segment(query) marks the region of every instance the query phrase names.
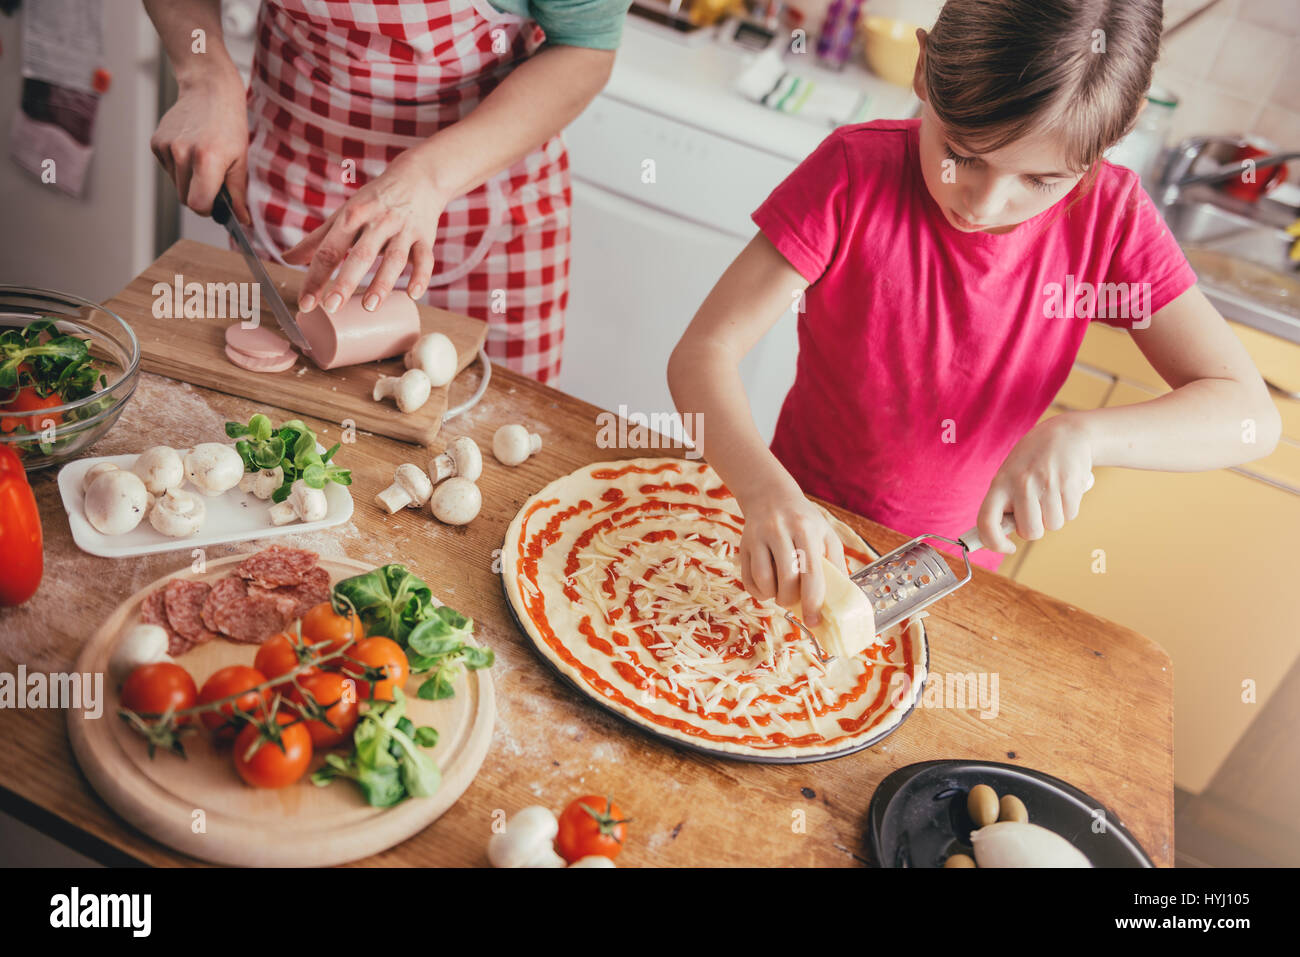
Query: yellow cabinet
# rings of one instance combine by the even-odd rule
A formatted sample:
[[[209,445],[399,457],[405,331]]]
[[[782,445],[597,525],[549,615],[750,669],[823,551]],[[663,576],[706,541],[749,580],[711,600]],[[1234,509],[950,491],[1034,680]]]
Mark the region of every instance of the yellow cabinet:
[[[1202,790],[1300,654],[1300,591],[1295,576],[1300,567],[1300,496],[1232,470],[1186,474],[1098,468],[1094,488],[1084,496],[1079,517],[1064,528],[1019,549],[1025,554],[1009,573],[1020,582],[1141,632],[1165,647],[1173,661],[1175,696],[1175,783],[1196,794]],[[1154,394],[1120,381],[1105,405],[1112,406],[1144,401]],[[1096,734],[1124,734],[1124,717],[1119,714],[1113,727],[1097,728]],[[1141,676],[1116,673],[1113,681],[1137,681]],[[1288,449],[1281,468],[1288,469],[1297,450]]]
[[[1111,327],[1099,322],[1091,322],[1082,343],[1076,361],[1096,370],[1142,386],[1158,393],[1168,392],[1169,388],[1135,344],[1128,331]]]
[[[1100,407],[1105,401],[1115,381],[1112,376],[1075,365],[1053,401],[1054,406],[1058,405],[1068,409],[1094,409]]]

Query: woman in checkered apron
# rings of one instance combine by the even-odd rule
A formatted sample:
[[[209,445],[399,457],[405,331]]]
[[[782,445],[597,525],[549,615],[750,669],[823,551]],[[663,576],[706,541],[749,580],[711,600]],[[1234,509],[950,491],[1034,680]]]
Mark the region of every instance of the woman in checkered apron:
[[[264,0],[259,13],[251,81],[247,92],[222,44],[218,4],[209,0],[145,0],[180,83],[177,103],[162,119],[151,143],[187,206],[206,215],[223,182],[262,257],[307,268],[298,304],[305,312],[320,304],[330,312],[356,292],[371,309],[394,293],[489,321],[488,355],[515,370],[545,382],[559,371],[568,280],[570,193],[567,157],[559,133],[604,86],[629,0],[401,0]]]

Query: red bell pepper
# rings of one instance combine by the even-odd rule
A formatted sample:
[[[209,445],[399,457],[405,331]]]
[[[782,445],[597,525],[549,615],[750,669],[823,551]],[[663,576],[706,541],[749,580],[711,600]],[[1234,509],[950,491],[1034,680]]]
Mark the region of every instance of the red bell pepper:
[[[0,445],[0,606],[15,606],[23,603],[36,592],[43,574],[43,537],[36,501],[20,459],[8,445]]]

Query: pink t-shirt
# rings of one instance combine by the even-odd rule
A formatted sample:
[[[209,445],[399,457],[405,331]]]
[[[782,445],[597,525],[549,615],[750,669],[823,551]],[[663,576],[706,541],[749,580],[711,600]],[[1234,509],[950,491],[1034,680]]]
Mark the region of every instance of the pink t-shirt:
[[[1032,427],[1062,387],[1090,320],[1125,327],[1140,324],[1194,284],[1196,276],[1133,172],[1103,162],[1091,189],[1077,187],[1047,210],[1005,234],[966,233],[951,227],[924,184],[919,163],[918,120],[873,122],[835,130],[754,212],[753,221],[809,284],[799,322],[797,377],[783,404],[771,449],[807,493],[832,501],[910,536],[930,532],[954,539],[973,526],[988,485],[1016,442]],[[972,560],[995,569],[1004,556],[982,549]]]

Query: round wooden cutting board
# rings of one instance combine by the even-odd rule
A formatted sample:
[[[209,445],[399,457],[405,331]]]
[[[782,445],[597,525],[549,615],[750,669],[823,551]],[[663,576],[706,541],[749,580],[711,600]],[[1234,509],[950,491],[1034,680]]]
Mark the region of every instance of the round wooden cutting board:
[[[172,848],[213,863],[241,866],[322,866],[339,864],[376,854],[416,834],[438,818],[466,790],[487,755],[495,717],[494,686],[487,670],[465,671],[455,680],[455,697],[439,702],[415,698],[422,676],[414,676],[406,685],[409,718],[417,725],[430,725],[439,731],[439,743],[430,753],[443,775],[440,789],[430,798],[409,798],[391,809],[367,805],[353,781],[337,780],[326,787],[316,787],[306,779],[279,790],[258,790],[245,785],[235,771],[228,745],[218,748],[204,733],[184,737],[187,759],[161,750],[150,760],[145,741],[118,716],[119,696],[106,674],[110,655],[120,634],[139,622],[140,603],[151,592],[175,577],[215,582],[248,556],[236,555],[210,563],[202,575],[185,569],[150,584],[119,605],[84,647],[76,666],[81,673],[105,673],[103,713],[93,720],[77,709],[68,711],[69,737],[78,762],[95,790],[115,811],[140,830]],[[257,647],[215,639],[178,658],[200,686],[217,669],[233,664],[252,664]],[[373,567],[350,559],[320,559],[334,582],[369,570]],[[312,772],[324,761],[322,751],[313,757]]]

